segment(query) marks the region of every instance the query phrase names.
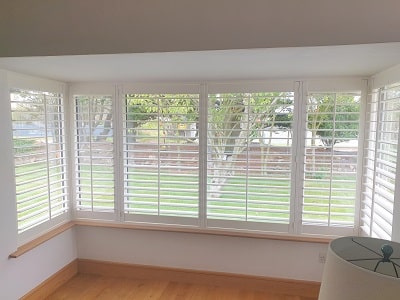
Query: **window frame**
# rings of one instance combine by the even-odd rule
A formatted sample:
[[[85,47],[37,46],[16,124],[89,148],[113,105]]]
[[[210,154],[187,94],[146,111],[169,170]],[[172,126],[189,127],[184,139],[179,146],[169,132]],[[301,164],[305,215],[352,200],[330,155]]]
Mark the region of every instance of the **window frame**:
[[[20,245],[41,235],[54,227],[72,220],[102,220],[123,227],[125,222],[122,213],[123,207],[116,207],[116,212],[110,216],[90,214],[83,215],[77,214],[74,208],[74,180],[72,172],[74,165],[73,158],[72,121],[73,107],[70,95],[74,93],[112,94],[117,109],[121,107],[119,100],[123,94],[123,89],[127,87],[144,91],[148,91],[148,87],[165,92],[165,88],[185,85],[176,83],[149,83],[145,84],[129,83],[73,83],[69,84],[3,70],[1,79],[3,94],[6,100],[11,88],[31,90],[38,90],[63,94],[65,102],[67,149],[67,176],[70,183],[69,189],[70,211],[61,218],[34,228],[25,234],[17,234],[17,224],[13,229]],[[215,85],[228,87],[237,86],[238,91],[244,91],[252,87],[261,85],[268,86],[277,86],[294,83],[296,92],[295,97],[302,95],[300,99],[306,99],[307,90],[317,91],[348,91],[361,90],[364,101],[367,97],[367,91],[371,93],[372,89],[381,88],[394,83],[400,83],[400,66],[384,71],[367,79],[357,78],[332,78],[310,79],[254,81],[201,82],[187,84],[196,86],[201,92],[202,101],[207,101],[205,96]],[[319,228],[305,232],[301,224],[301,219],[298,215],[300,203],[296,200],[290,204],[294,206],[291,226],[289,235],[303,237],[309,235],[316,237],[323,236],[324,234],[343,235],[348,233],[336,229],[332,232],[323,233]],[[362,224],[360,220],[361,196],[363,172],[358,172],[358,197],[360,197],[356,202],[356,226],[353,231],[355,235],[363,234],[359,228]],[[395,217],[392,226],[392,240],[400,241],[400,218]],[[201,210],[199,224],[193,230],[203,230],[212,229],[203,215],[206,210],[204,206]],[[358,170],[361,170],[365,151],[363,147],[359,147]],[[400,201],[395,201],[393,211],[395,216],[400,215]],[[12,156],[12,142],[7,141],[7,157]],[[294,138],[301,138],[303,124],[299,123],[297,129],[298,133]],[[365,106],[361,116],[361,128],[365,129]],[[297,184],[294,195],[295,199],[301,194],[301,185]],[[396,185],[395,199],[400,199],[400,189]],[[121,191],[116,190],[115,199],[122,199]],[[364,141],[365,130],[361,130],[359,140]],[[174,226],[161,225],[166,230],[178,227]],[[8,140],[11,132],[7,125],[6,134]],[[396,179],[400,177],[400,168],[396,169]],[[205,170],[200,180],[204,185]],[[299,118],[303,112],[299,110],[295,118]],[[400,165],[400,155],[397,155],[397,165]],[[302,174],[301,168],[296,168],[295,172]],[[301,158],[297,158],[296,164],[301,164]],[[119,138],[117,134],[115,143],[120,143]],[[116,169],[117,174],[121,173],[117,164]],[[205,116],[204,107],[200,106],[203,111],[202,115]],[[226,229],[231,232],[239,230]],[[117,148],[114,152],[119,156]],[[119,124],[116,128],[123,128]],[[139,227],[144,224],[139,222]],[[367,82],[370,85],[367,90]],[[171,92],[176,91],[172,87]],[[301,140],[297,144],[301,146]],[[286,234],[277,233],[281,236]],[[200,160],[204,159],[202,154]],[[258,234],[262,232],[255,230]],[[116,123],[122,120],[115,120]],[[294,103],[298,103],[298,98]]]
[[[56,81],[21,74],[13,72],[7,72],[6,81],[6,89],[10,97],[11,90],[19,90],[34,91],[38,92],[59,94],[62,98],[63,114],[64,126],[64,146],[63,153],[65,162],[65,166],[63,174],[66,178],[65,180],[67,195],[67,208],[63,213],[49,219],[25,231],[18,233],[17,216],[16,214],[16,223],[17,244],[20,245],[24,244],[30,241],[60,225],[64,224],[70,221],[72,211],[70,199],[70,194],[69,158],[68,151],[69,147],[68,132],[68,120],[67,116],[68,104],[67,84]],[[13,154],[13,172],[15,172],[15,168],[16,167]],[[13,141],[11,141],[9,146],[13,148]],[[11,112],[10,108],[10,122],[12,123]],[[9,98],[9,108],[11,102],[11,98]],[[14,187],[14,192],[16,191],[16,187]],[[15,174],[13,176],[15,182]],[[17,209],[16,204],[14,209]]]
[[[304,149],[305,125],[306,112],[304,102],[307,97],[307,91],[320,92],[348,92],[361,91],[361,102],[364,103],[366,82],[357,78],[348,79],[330,79],[295,81],[297,80],[284,80],[224,82],[184,83],[149,83],[109,85],[93,84],[71,84],[70,95],[87,93],[98,94],[106,91],[110,92],[114,86],[115,108],[114,123],[115,154],[117,161],[115,165],[116,205],[114,214],[108,213],[104,215],[96,213],[89,213],[85,214],[74,212],[74,219],[97,219],[122,223],[130,223],[149,226],[155,225],[160,226],[190,227],[202,230],[225,230],[255,232],[264,232],[270,234],[306,236],[324,236],[357,235],[359,230],[358,215],[359,197],[357,196],[355,208],[356,212],[354,228],[326,228],[319,226],[306,226],[301,223],[302,205],[298,199],[302,194],[302,182],[292,178],[292,186],[290,208],[290,222],[287,229],[283,230],[271,224],[262,223],[253,225],[248,223],[243,226],[219,220],[211,220],[206,217],[207,203],[203,200],[199,202],[199,219],[193,223],[180,222],[173,218],[165,218],[139,217],[133,218],[124,214],[123,193],[123,172],[122,129],[123,101],[125,93],[169,93],[198,92],[200,96],[200,116],[199,135],[202,140],[206,140],[207,108],[203,103],[208,100],[208,94],[215,92],[240,92],[278,90],[286,91],[293,90],[295,99],[294,103],[297,107],[293,122],[297,122],[296,133],[293,137],[293,144],[297,147],[291,151],[296,165],[293,170],[297,178],[301,178],[303,171],[302,167],[304,160],[298,154]],[[207,148],[206,143],[200,142],[199,154],[200,164],[200,186],[204,186],[207,181],[206,158]],[[205,199],[207,191],[201,187],[200,192],[200,199]]]

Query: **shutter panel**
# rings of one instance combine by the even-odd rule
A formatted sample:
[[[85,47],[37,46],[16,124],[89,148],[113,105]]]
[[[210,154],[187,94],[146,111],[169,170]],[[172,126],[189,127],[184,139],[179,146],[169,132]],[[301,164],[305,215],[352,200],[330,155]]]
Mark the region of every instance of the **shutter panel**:
[[[224,227],[235,227],[249,229],[261,229],[283,231],[288,231],[288,227],[290,215],[290,206],[293,104],[294,96],[293,92],[267,92],[263,93],[221,93],[210,94],[208,98],[208,131],[207,198],[207,221],[209,226]]]
[[[112,97],[108,95],[74,95],[75,107],[74,123],[75,155],[76,162],[75,167],[75,183],[76,201],[75,205],[78,212],[114,212],[114,159],[113,108]]]
[[[199,212],[199,145],[197,124],[199,119],[199,94],[141,94],[125,94],[123,139],[124,159],[124,209],[127,220],[164,223],[197,224]]]
[[[366,155],[364,161],[364,179],[363,184],[361,224],[364,233],[370,236],[391,240],[392,235],[393,213],[396,182],[399,131],[400,111],[400,88],[398,85],[380,89],[374,92],[369,99],[366,132],[367,139],[366,144]]]
[[[339,227],[354,227],[356,192],[357,168],[358,140],[360,104],[360,94],[332,93],[309,93],[307,101],[307,124],[304,181],[302,222],[304,232],[312,232],[312,226]],[[316,231],[325,231],[319,227]]]
[[[13,89],[10,94],[11,103],[14,149],[18,228],[19,233],[25,232],[66,213],[68,209],[65,150],[63,98],[61,94]]]

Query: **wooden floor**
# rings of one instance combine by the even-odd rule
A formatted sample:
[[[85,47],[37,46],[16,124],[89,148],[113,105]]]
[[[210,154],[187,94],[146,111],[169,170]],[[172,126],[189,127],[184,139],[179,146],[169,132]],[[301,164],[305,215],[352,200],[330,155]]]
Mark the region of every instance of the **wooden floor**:
[[[136,299],[143,300],[150,299],[154,300],[161,299],[174,299],[178,300],[191,299],[242,300],[315,300],[317,298],[312,298],[281,294],[271,294],[264,292],[240,289],[241,288],[220,287],[208,285],[202,285],[164,281],[140,280],[101,276],[103,275],[78,274],[57,290],[47,298],[48,300],[71,299],[75,300],[106,299]]]

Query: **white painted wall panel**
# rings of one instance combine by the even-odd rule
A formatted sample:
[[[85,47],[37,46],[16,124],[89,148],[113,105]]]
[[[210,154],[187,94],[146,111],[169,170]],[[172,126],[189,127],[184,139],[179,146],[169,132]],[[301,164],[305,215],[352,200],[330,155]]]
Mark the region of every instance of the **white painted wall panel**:
[[[65,266],[77,258],[77,255],[74,229],[70,229],[52,239],[36,248],[17,258],[13,259],[9,259],[2,254],[0,262],[0,299],[18,299],[27,293]]]
[[[73,229],[67,231],[23,255],[15,259],[10,259],[9,255],[17,249],[17,233],[16,212],[15,189],[13,159],[11,117],[7,78],[7,73],[0,70],[0,136],[1,140],[0,145],[0,195],[0,299],[11,300],[18,299],[73,260],[77,257],[75,234]]]
[[[301,242],[284,241],[199,234],[164,232],[142,230],[120,229],[79,226],[77,232],[78,257],[81,258],[125,263],[188,269],[222,272],[303,280],[321,281],[323,266],[318,260],[319,254],[327,252],[327,245]]]

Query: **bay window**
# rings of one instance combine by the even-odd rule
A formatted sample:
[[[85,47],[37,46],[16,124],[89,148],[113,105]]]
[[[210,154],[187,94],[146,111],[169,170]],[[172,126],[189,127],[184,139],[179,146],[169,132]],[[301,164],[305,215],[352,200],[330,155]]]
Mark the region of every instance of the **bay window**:
[[[75,205],[78,217],[94,217],[141,224],[189,226],[206,229],[245,230],[286,234],[310,234],[331,235],[356,232],[357,160],[361,104],[361,90],[354,92],[341,91],[300,93],[303,82],[272,82],[251,84],[155,85],[120,85],[113,96],[78,93],[74,94]]]
[[[122,223],[186,227],[211,230],[234,230],[296,235],[336,235],[363,234],[391,239],[394,213],[398,209],[395,202],[398,153],[399,87],[391,86],[377,90],[367,98],[363,80],[320,81],[291,81],[242,83],[164,84],[123,84],[106,86],[85,84],[71,85],[66,122],[62,94],[11,89],[19,233],[23,232],[59,215],[67,214],[71,205],[73,219],[94,219]],[[71,168],[67,173],[67,159]]]

